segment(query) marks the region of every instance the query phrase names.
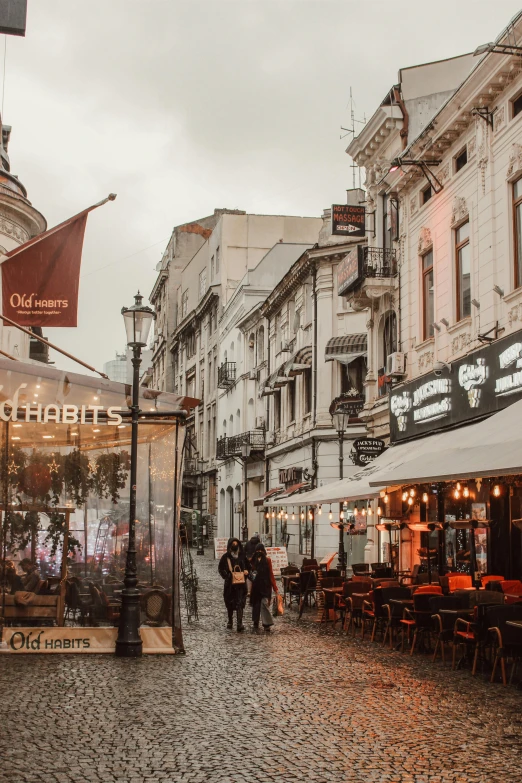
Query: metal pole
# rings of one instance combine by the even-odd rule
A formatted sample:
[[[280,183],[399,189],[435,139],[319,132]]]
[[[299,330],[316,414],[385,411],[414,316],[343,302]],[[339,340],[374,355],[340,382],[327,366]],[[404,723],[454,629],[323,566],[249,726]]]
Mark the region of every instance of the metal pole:
[[[344,544],[344,528],[341,519],[341,512],[342,506],[340,503],[339,520],[340,527],[339,532],[339,544],[338,555],[339,567],[341,572],[341,576],[346,576],[346,560]],[[339,478],[344,479],[343,470],[344,457],[343,450],[344,431],[340,430],[338,433],[339,437]]]
[[[202,520],[202,476],[199,470],[200,464],[198,459],[196,465],[198,472],[197,480],[198,500],[197,538],[198,546],[196,554],[199,555],[204,555],[203,537]]]
[[[246,543],[249,537],[248,532],[248,485],[247,468],[247,464],[246,459],[243,460],[244,478],[244,504],[243,527],[243,539]]]
[[[121,611],[118,635],[116,643],[116,657],[140,657],[142,653],[142,642],[139,631],[140,619],[139,592],[137,587],[136,544],[135,537],[136,493],[138,446],[139,395],[139,369],[141,362],[141,349],[139,345],[134,345],[132,362],[133,368],[131,446],[130,488],[129,509],[129,533]]]

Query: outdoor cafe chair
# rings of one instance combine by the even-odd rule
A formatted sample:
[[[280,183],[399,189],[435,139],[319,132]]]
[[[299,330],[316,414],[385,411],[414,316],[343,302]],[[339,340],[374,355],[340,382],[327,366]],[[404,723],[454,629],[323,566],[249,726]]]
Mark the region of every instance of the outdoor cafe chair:
[[[354,635],[357,625],[362,621],[363,600],[370,592],[372,588],[371,580],[354,579],[347,583],[353,586],[347,589],[347,595],[346,600],[347,608],[344,625],[344,630],[348,633],[351,627]]]
[[[421,585],[414,587],[414,595],[424,594],[437,595],[442,595],[442,587],[437,584],[427,584],[425,585]]]
[[[315,603],[315,593],[317,585],[317,579],[315,570],[311,570],[309,571],[302,571],[299,576],[299,580],[298,587],[299,591],[298,595],[299,611],[298,619],[300,619],[302,615],[305,606],[311,598]]]
[[[405,632],[407,631],[409,641],[411,631],[413,631],[413,638],[410,650],[410,656],[414,652],[419,639],[424,641],[426,637],[430,640],[432,629],[432,611],[430,605],[430,601],[433,596],[433,592],[425,592],[419,593],[417,590],[413,595],[413,609],[406,607],[404,610],[404,615],[400,622],[402,626],[402,636],[401,651],[404,651]]]
[[[481,587],[484,589],[488,589],[488,585],[493,582],[497,582],[500,583],[504,580],[504,576],[494,575],[482,575],[480,579],[481,583]]]
[[[445,645],[453,640],[456,615],[448,612],[467,611],[467,602],[458,596],[431,595],[429,602],[436,640],[433,658],[433,662],[437,659],[439,647],[441,651],[442,663],[445,664]]]
[[[298,580],[299,568],[296,566],[289,566],[281,568],[281,577],[286,576],[284,577],[295,575]],[[291,593],[289,589],[292,580],[286,579],[282,579],[283,587],[283,600],[286,605],[286,596]],[[291,601],[291,594],[290,596],[290,603]]]
[[[151,589],[140,595],[140,602],[141,608],[146,617],[145,621],[147,625],[156,627],[161,625],[166,619],[170,603],[169,597],[163,590]]]
[[[404,606],[397,602],[411,599],[411,591],[406,587],[390,587],[386,588],[382,588],[382,595],[383,609],[386,619],[383,640],[383,645],[385,647],[388,637],[390,646],[392,649],[395,632],[401,629],[401,621],[404,611]]]
[[[352,574],[359,576],[370,576],[370,568],[369,564],[365,563],[359,564],[352,564]]]
[[[487,611],[487,619],[489,631],[492,636],[495,647],[495,655],[490,682],[494,682],[497,666],[500,661],[501,674],[503,685],[507,686],[506,663],[511,658],[512,664],[510,679],[511,684],[516,667],[522,656],[522,628],[516,628],[507,624],[508,621],[522,621],[522,604],[490,607]]]

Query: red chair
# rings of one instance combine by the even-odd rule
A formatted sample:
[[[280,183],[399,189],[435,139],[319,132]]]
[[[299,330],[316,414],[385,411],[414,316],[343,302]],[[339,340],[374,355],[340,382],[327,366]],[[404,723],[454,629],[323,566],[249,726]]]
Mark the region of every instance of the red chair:
[[[459,589],[465,589],[472,588],[472,579],[470,575],[457,574],[459,575],[448,575],[448,584],[449,592],[451,593]]]
[[[439,585],[430,584],[426,585],[423,585],[415,588],[414,595],[423,594],[442,595],[442,587]]]
[[[487,589],[487,587],[488,583],[493,582],[500,582],[504,581],[504,577],[503,576],[495,575],[484,575],[482,576],[481,577],[481,584],[482,588]]]
[[[515,595],[522,595],[522,581],[518,580],[502,580],[501,583],[501,589],[504,594]]]

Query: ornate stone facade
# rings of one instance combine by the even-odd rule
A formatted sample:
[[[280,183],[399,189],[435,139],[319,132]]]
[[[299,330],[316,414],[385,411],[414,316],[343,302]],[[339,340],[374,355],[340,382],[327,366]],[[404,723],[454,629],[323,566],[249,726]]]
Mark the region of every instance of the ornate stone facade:
[[[458,223],[463,220],[469,215],[469,211],[465,197],[455,196],[453,202],[452,206],[451,223],[452,226]]]
[[[428,227],[422,227],[419,232],[418,243],[417,250],[419,255],[424,254],[433,244],[431,232]]]
[[[510,151],[508,167],[506,174],[506,178],[510,179],[515,177],[522,173],[522,145],[517,143],[513,143]]]

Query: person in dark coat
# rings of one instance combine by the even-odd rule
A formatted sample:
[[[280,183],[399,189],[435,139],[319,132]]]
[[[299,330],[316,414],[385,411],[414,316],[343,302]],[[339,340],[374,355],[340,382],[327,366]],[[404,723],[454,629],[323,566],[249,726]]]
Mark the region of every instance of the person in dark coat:
[[[246,578],[250,571],[250,567],[241,543],[238,538],[230,538],[228,542],[226,553],[221,558],[218,567],[219,573],[224,580],[224,600],[228,614],[228,621],[227,628],[232,630],[233,624],[233,615],[235,610],[237,617],[237,631],[240,632],[244,630],[243,621],[243,613],[246,602],[247,591]],[[245,577],[245,582],[241,584],[232,584],[232,573],[238,565]]]
[[[257,544],[261,543],[259,533],[256,532],[248,541],[245,546],[245,554],[249,561],[251,561],[255,551]]]
[[[270,558],[267,556],[265,548],[260,542],[256,547],[251,564],[251,573],[252,587],[250,595],[250,601],[252,608],[252,619],[254,630],[258,629],[260,618],[265,631],[269,632],[273,623],[273,619],[270,610],[270,604],[273,590],[278,594],[278,588],[276,583]]]

